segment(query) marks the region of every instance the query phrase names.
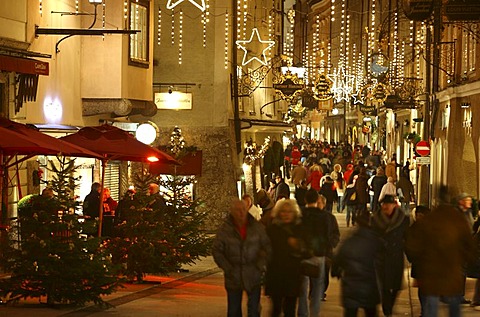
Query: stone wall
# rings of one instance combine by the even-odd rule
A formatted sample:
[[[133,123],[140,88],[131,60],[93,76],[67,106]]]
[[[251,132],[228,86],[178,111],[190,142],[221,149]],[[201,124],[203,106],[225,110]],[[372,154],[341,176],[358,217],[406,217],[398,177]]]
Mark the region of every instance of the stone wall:
[[[236,185],[238,160],[235,151],[234,135],[232,127],[188,127],[180,126],[185,142],[186,146],[195,146],[202,151],[203,158],[202,165],[202,174],[198,179],[196,195],[203,202],[202,207],[207,209],[209,215],[206,229],[212,231],[216,230],[227,214],[230,205],[231,199],[237,195]],[[160,127],[160,137],[158,144],[164,145],[169,143],[171,133],[174,127]]]

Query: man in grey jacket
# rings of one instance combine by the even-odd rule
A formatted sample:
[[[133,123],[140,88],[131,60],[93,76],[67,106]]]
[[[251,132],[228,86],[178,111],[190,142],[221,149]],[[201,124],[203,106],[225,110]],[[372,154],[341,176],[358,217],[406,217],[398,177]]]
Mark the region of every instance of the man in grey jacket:
[[[261,279],[266,266],[267,261],[271,253],[271,245],[268,237],[262,224],[254,219],[248,212],[246,205],[243,201],[237,199],[232,202],[229,215],[218,231],[213,246],[213,256],[216,263],[224,272],[225,286],[227,292],[228,310],[227,317],[242,317],[242,297],[244,290],[247,294],[248,298],[248,317],[260,317],[260,311]]]

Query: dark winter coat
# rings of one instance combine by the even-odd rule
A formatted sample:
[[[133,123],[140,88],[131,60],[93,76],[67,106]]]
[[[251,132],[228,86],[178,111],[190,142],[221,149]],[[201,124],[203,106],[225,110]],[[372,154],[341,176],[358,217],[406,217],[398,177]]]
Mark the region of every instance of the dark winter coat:
[[[267,267],[265,290],[266,295],[287,296],[291,296],[295,297],[299,295],[301,280],[300,263],[303,257],[302,250],[292,247],[288,242],[288,238],[296,238],[304,241],[302,229],[301,225],[297,224],[284,225],[277,223],[273,223],[267,228],[267,232],[272,244],[272,257]]]
[[[380,211],[373,214],[371,221],[372,228],[379,233],[383,241],[383,249],[377,259],[377,269],[382,289],[386,289],[401,290],[404,271],[404,247],[406,232],[409,226],[409,218],[405,217],[404,213],[400,208],[396,207],[392,217],[390,218],[386,216]]]
[[[312,251],[314,256],[326,256],[330,246],[329,239],[329,232],[330,222],[328,218],[327,212],[315,207],[305,207],[302,212],[303,216],[302,222],[302,226],[306,239],[306,243],[308,248]]]
[[[290,189],[288,184],[287,184],[282,180],[281,182],[277,184],[275,192],[275,202],[283,198],[289,199],[290,197]]]
[[[474,252],[474,242],[465,218],[454,207],[447,205],[442,205],[425,215],[418,229],[421,233],[413,239],[407,239],[406,250],[409,256],[417,265],[417,279],[420,287],[425,295],[437,295],[451,296],[463,294],[464,290],[464,268],[468,262],[473,260]]]
[[[268,237],[262,224],[249,215],[248,219],[246,239],[242,239],[235,225],[231,216],[228,217],[218,231],[213,244],[212,254],[215,262],[224,272],[224,278],[225,288],[229,290],[243,290],[250,291],[261,284],[261,278],[271,253],[271,245]]]
[[[371,185],[371,189],[372,189],[374,193],[373,202],[374,205],[378,204],[378,200],[382,189],[383,187],[387,182],[387,177],[384,175],[376,175],[372,180]]]
[[[346,206],[352,206],[357,205],[356,198],[356,190],[354,185],[352,184],[351,184],[346,187],[343,202],[342,209]],[[355,199],[352,198],[352,195],[355,194]]]
[[[94,219],[99,217],[100,201],[100,193],[97,191],[91,191],[85,198],[83,204],[83,215],[86,216],[90,217],[90,219]]]
[[[410,179],[402,175],[396,185],[397,189],[397,192],[401,189],[403,197],[402,202],[406,202],[407,203],[411,202],[414,194],[414,187]]]
[[[366,175],[360,174],[359,175],[356,181],[355,186],[357,200],[357,204],[363,205],[367,204],[368,201],[369,203],[369,196],[368,189],[369,191],[368,182],[367,184],[368,179]]]
[[[326,181],[322,186],[319,192],[319,193],[325,197],[328,204],[333,204],[333,202],[337,201],[338,197],[338,195],[335,187],[333,182],[330,182]]]
[[[378,234],[373,230],[364,226],[359,226],[350,237],[346,238],[339,247],[333,259],[332,276],[337,276],[341,278],[342,298],[342,305],[346,308],[375,307],[380,301],[380,297],[375,268],[375,260],[378,253],[382,247],[382,242]]]

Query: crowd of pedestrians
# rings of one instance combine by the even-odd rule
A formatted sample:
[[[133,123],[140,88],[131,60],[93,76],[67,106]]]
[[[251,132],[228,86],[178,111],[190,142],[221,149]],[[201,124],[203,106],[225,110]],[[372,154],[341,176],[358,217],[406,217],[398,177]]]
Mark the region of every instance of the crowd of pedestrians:
[[[437,316],[439,302],[447,303],[451,317],[460,316],[460,305],[470,303],[474,306],[480,306],[480,251],[475,247],[480,243],[479,218],[472,211],[472,197],[464,193],[449,202],[444,194],[445,202],[429,209],[423,206],[415,208],[415,196],[410,177],[410,162],[403,166],[397,163],[395,156],[387,161],[383,153],[359,147],[295,140],[285,160],[289,162],[284,178],[280,175],[273,176],[268,188],[259,190],[253,200],[262,212],[259,220],[258,210],[250,212],[252,196],[244,197],[243,202],[235,200],[229,215],[216,236],[213,248],[214,259],[224,273],[228,300],[228,316],[242,316],[239,294],[246,292],[248,299],[248,317],[260,316],[259,289],[263,283],[265,293],[271,300],[271,316],[300,317],[319,317],[330,275],[341,280],[341,299],[345,317],[357,316],[359,309],[363,310],[365,316],[393,316],[395,304],[404,282],[404,274],[407,258],[412,264],[411,276],[418,291],[422,317]],[[353,226],[348,235],[340,240],[340,233],[334,212],[345,212],[347,226]],[[464,298],[466,276],[477,278],[473,303]],[[258,274],[253,280],[245,281],[249,268],[252,264]],[[242,222],[235,219],[240,208],[245,218]],[[255,243],[250,242],[249,235],[254,235]],[[296,188],[292,194],[288,182]],[[255,230],[250,230],[251,223],[256,223]],[[235,300],[231,300],[231,293],[236,294]]]

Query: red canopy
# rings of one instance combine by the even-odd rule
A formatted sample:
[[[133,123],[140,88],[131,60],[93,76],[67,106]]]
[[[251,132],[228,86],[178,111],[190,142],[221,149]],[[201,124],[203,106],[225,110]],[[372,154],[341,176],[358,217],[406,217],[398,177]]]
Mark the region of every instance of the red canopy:
[[[83,147],[102,155],[104,159],[111,160],[135,161],[144,162],[152,162],[156,161],[161,163],[174,164],[179,164],[174,158],[163,152],[141,142],[136,139],[128,132],[110,125],[100,125],[102,126],[85,127],[73,134],[60,138],[63,140]]]
[[[35,127],[26,125],[9,120],[5,118],[0,118],[0,153],[4,155],[25,155],[29,156],[38,155],[57,155],[81,157],[90,157],[99,159],[103,159],[100,155],[84,148],[47,135],[37,130]]]

